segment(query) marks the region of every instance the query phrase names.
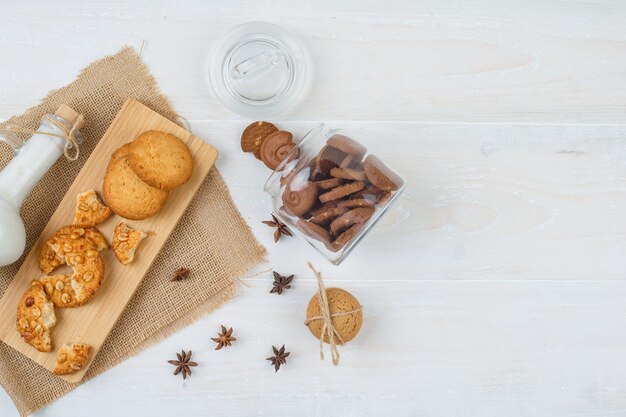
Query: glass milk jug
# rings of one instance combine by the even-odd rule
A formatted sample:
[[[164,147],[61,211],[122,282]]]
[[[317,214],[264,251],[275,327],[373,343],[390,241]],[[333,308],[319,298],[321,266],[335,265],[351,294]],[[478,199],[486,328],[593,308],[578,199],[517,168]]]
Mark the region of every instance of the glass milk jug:
[[[39,127],[30,139],[22,143],[9,131],[0,131],[0,140],[8,143],[15,151],[13,159],[0,173],[0,266],[8,265],[18,260],[24,251],[26,240],[25,228],[19,213],[23,203],[34,187],[64,152],[68,143],[64,137],[74,128],[76,143],[80,143],[81,139],[78,129],[83,126],[83,121],[79,114],[66,105],[61,105],[53,115],[47,115],[43,118]]]

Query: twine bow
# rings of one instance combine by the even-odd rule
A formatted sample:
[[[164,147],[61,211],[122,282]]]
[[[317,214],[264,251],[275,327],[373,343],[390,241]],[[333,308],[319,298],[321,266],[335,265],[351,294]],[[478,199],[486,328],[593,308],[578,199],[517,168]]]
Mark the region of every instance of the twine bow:
[[[40,134],[61,138],[65,140],[66,142],[64,149],[64,155],[68,161],[75,161],[79,156],[79,147],[76,136],[78,132],[79,128],[82,124],[84,117],[80,114],[74,123],[70,128],[65,124],[56,119],[50,115],[44,115],[42,118],[63,132],[63,134],[59,134],[29,129],[16,126],[7,126],[6,129],[15,133]],[[72,148],[76,150],[73,155],[69,152]]]
[[[360,306],[353,310],[344,312],[331,313],[326,291],[321,273],[316,270],[310,262],[307,262],[308,266],[312,270],[316,277],[318,282],[318,294],[319,303],[322,314],[321,316],[315,316],[305,320],[305,325],[317,320],[323,320],[323,323],[320,338],[320,359],[324,361],[323,346],[325,333],[328,338],[330,346],[332,362],[336,367],[339,363],[340,355],[335,340],[335,336],[342,345],[344,343],[343,339],[332,323],[332,317],[337,317],[350,315],[361,311],[362,307]]]

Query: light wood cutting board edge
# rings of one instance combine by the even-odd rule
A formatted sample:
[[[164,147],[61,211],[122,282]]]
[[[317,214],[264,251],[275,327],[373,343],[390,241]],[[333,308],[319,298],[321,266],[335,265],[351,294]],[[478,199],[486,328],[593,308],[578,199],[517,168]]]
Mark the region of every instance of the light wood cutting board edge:
[[[88,159],[75,180],[69,188],[58,208],[53,214],[0,301],[0,317],[9,318],[0,322],[0,339],[48,370],[52,370],[56,361],[56,351],[61,344],[83,341],[92,345],[91,357],[85,367],[75,374],[60,377],[75,384],[81,380],[141,281],[214,164],[217,157],[217,150],[201,139],[146,107],[135,99],[128,99]],[[106,267],[105,281],[94,299],[84,306],[71,309],[56,309],[57,323],[52,332],[53,350],[47,353],[39,352],[22,341],[15,327],[15,313],[19,299],[28,286],[31,280],[43,275],[38,269],[38,256],[42,243],[62,225],[72,223],[77,193],[93,188],[101,195],[102,180],[110,154],[121,145],[134,139],[138,134],[151,128],[171,133],[186,142],[194,158],[194,173],[188,182],[172,192],[163,210],[154,217],[140,221],[129,221],[115,215],[98,227],[110,243],[113,229],[121,221],[150,233],[139,248],[135,262],[125,266],[119,264],[110,249],[103,253]],[[60,340],[59,333],[69,332],[79,340]],[[108,310],[108,317],[103,313],[103,309]],[[71,323],[71,332],[66,326]]]

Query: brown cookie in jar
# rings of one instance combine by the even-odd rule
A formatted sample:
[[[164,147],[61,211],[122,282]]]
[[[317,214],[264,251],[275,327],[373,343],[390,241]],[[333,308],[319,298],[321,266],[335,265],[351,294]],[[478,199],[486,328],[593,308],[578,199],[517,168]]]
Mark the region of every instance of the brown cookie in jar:
[[[326,204],[312,212],[312,216],[310,219],[311,222],[320,225],[326,225],[339,216],[345,213],[347,209],[343,207],[340,207],[333,202]]]
[[[286,188],[282,195],[283,205],[288,212],[296,216],[301,216],[313,208],[317,201],[318,192],[317,187],[313,182],[307,181],[305,185],[298,188],[295,187],[297,181],[292,181]]]
[[[331,190],[321,195],[320,195],[319,199],[322,203],[326,203],[330,201],[337,200],[351,194],[358,192],[364,188],[364,183],[358,181],[354,181],[334,188]]]
[[[399,176],[383,163],[380,159],[373,155],[368,155],[364,162],[364,171],[369,181],[378,188],[384,191],[396,191],[403,185],[404,181]]]
[[[338,235],[342,231],[347,228],[355,224],[362,224],[366,222],[371,217],[374,212],[374,207],[360,207],[348,211],[344,214],[332,221],[330,225],[330,229],[333,235]]]
[[[340,250],[348,244],[351,240],[357,236],[363,224],[357,223],[349,228],[338,236],[335,240],[331,242],[329,249],[334,252],[336,252]]]
[[[330,174],[332,177],[337,178],[352,180],[364,181],[367,179],[364,171],[348,168],[335,167],[331,169]]]
[[[325,176],[330,176],[330,172],[332,168],[338,167],[344,159],[346,155],[340,150],[336,148],[329,146],[324,146],[320,151],[316,159],[316,172],[318,172]]]
[[[338,149],[344,153],[350,155],[354,155],[358,158],[362,158],[368,150],[363,146],[357,142],[343,135],[335,134],[327,140],[327,145],[332,147]]]
[[[320,241],[326,246],[329,247],[331,242],[331,238],[330,234],[327,230],[320,226],[316,224],[308,222],[301,219],[296,222],[296,226],[301,232],[307,236]]]
[[[275,170],[287,156],[297,145],[292,141],[293,136],[290,132],[282,131],[277,131],[267,136],[260,147],[260,156],[263,163],[270,169]],[[299,155],[299,151],[292,155],[295,160]]]
[[[370,200],[363,198],[352,198],[350,199],[343,200],[337,203],[337,207],[349,209],[355,208],[366,207],[374,207],[375,200]]]

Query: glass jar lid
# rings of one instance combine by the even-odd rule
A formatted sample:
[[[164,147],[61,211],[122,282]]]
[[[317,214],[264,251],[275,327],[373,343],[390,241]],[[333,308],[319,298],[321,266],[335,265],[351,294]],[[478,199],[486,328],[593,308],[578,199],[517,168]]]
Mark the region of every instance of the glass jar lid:
[[[214,46],[210,62],[209,77],[211,85],[218,99],[228,108],[234,112],[247,117],[262,118],[275,115],[283,111],[295,100],[302,89],[306,76],[306,59],[303,47],[288,32],[277,26],[263,22],[250,22],[231,29]]]

